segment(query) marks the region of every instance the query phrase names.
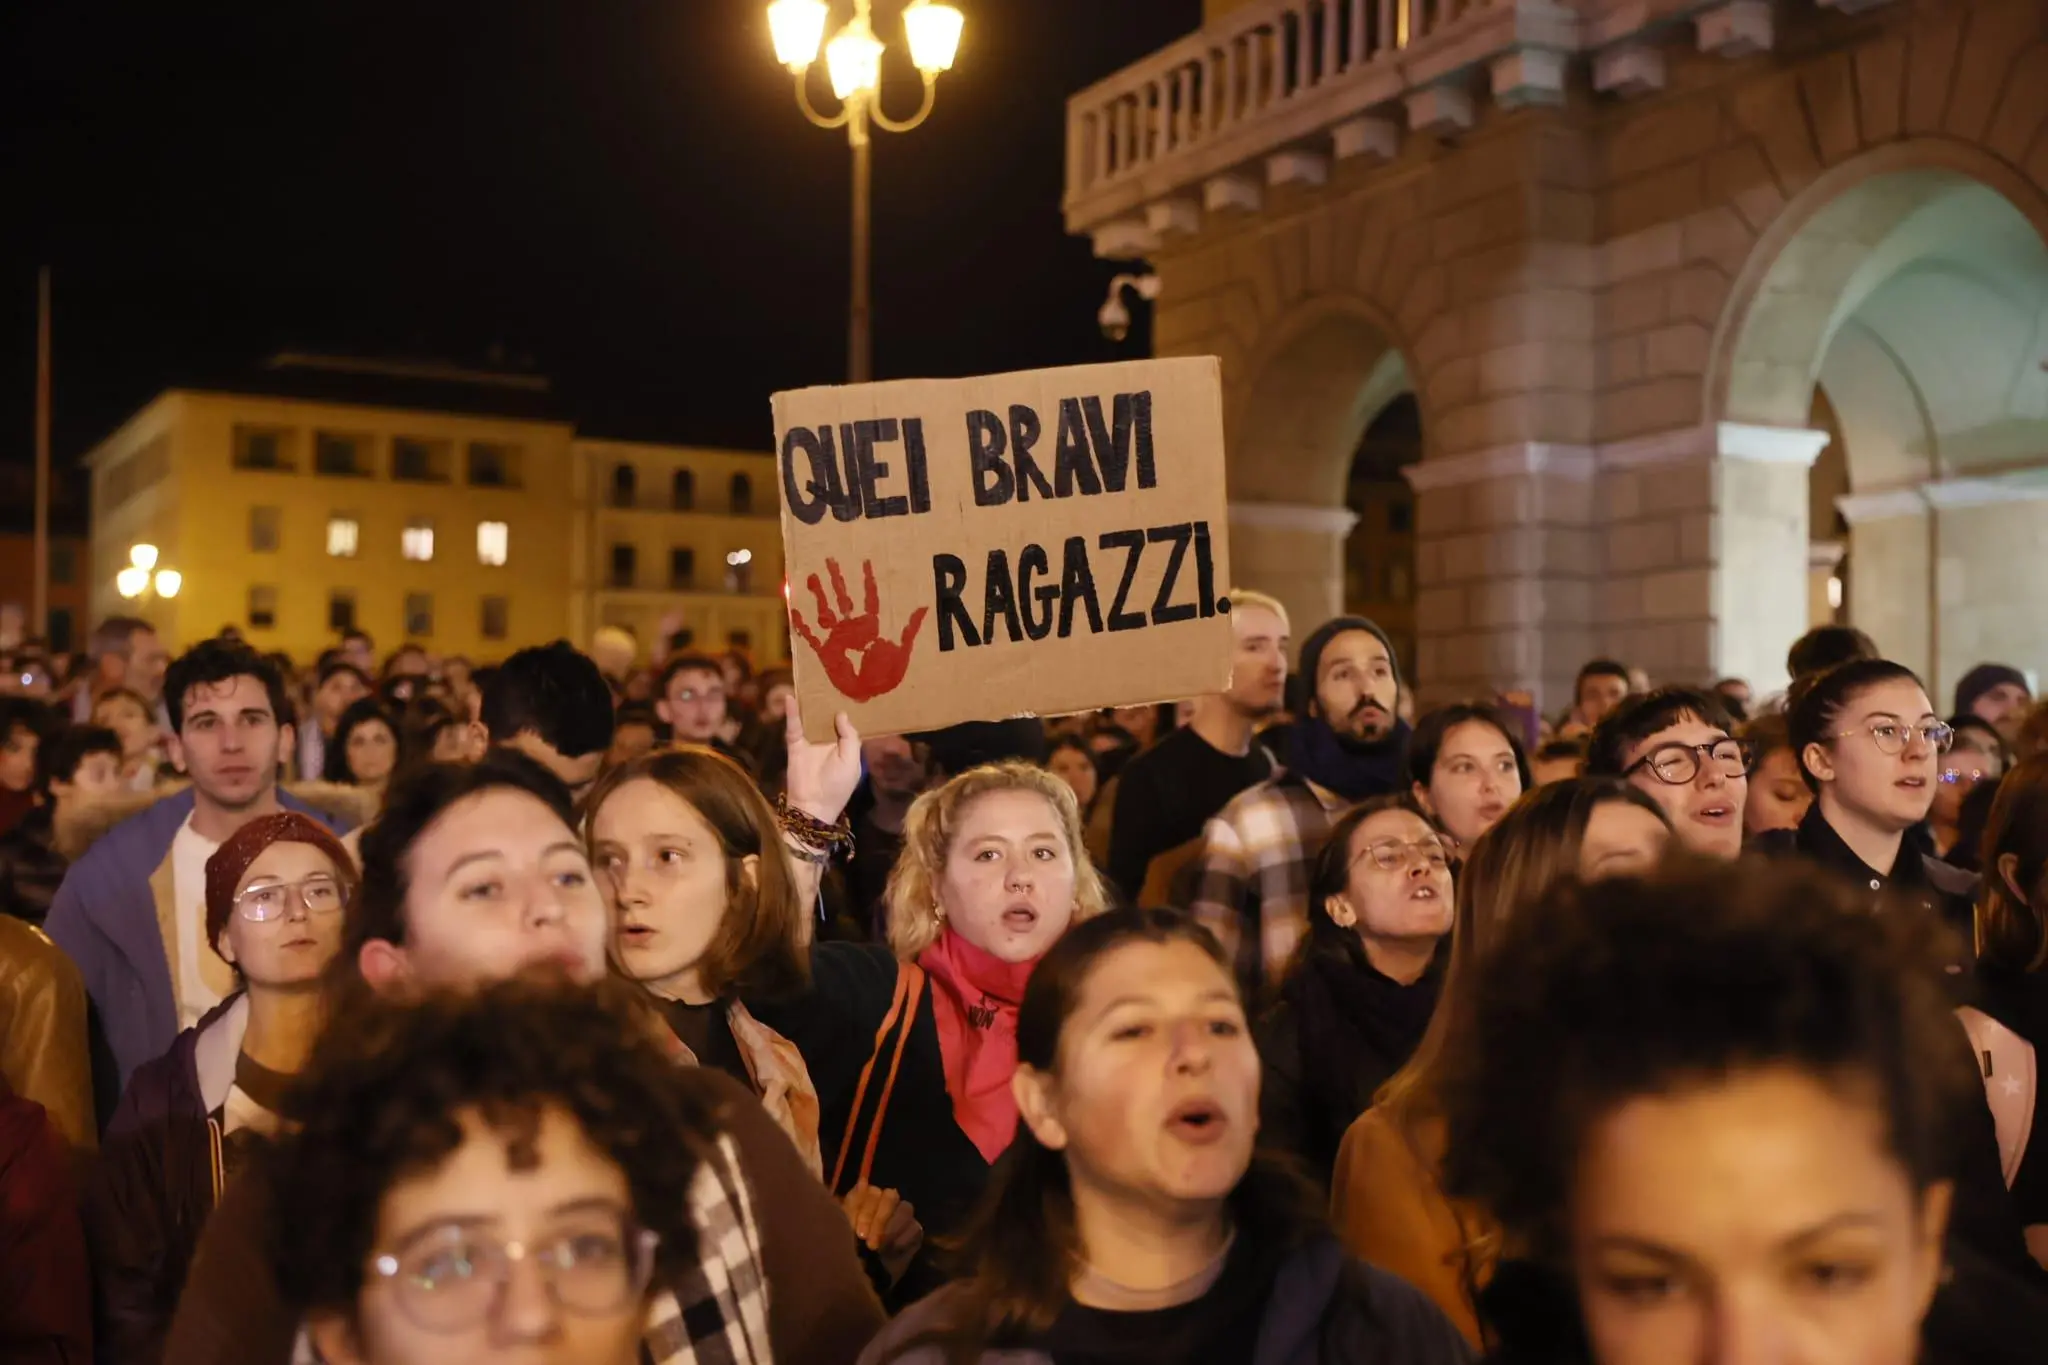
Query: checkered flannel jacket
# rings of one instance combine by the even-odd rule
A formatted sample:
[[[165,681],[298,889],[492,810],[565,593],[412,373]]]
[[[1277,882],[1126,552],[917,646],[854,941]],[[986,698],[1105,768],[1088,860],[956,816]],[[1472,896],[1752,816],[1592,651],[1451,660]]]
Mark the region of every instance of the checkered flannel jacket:
[[[1217,937],[1234,963],[1247,1002],[1263,998],[1283,974],[1308,926],[1309,882],[1315,858],[1328,831],[1349,804],[1340,795],[1295,773],[1255,785],[1238,795],[1208,822],[1190,913]]]
[[[772,1365],[773,1355],[769,1332],[769,1287],[764,1274],[759,1230],[734,1143],[722,1133],[694,1176],[688,1197],[699,1239],[697,1262],[650,1296],[640,1356],[643,1365]],[[306,1334],[300,1333],[293,1365],[320,1365]]]

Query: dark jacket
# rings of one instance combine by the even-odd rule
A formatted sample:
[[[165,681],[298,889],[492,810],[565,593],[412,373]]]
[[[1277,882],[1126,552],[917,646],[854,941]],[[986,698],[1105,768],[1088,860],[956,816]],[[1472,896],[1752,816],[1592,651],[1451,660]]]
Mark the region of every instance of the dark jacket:
[[[91,1357],[91,1273],[78,1214],[78,1200],[69,1151],[41,1105],[15,1095],[0,1078],[0,1365],[84,1365]]]
[[[1263,1145],[1299,1156],[1317,1181],[1327,1189],[1346,1130],[1372,1103],[1379,1088],[1409,1060],[1426,1030],[1440,992],[1446,952],[1441,949],[1427,973],[1412,985],[1402,986],[1374,969],[1354,936],[1342,947],[1319,941],[1312,928],[1309,943],[1281,984],[1279,1001],[1260,1022],[1255,1034],[1262,1066],[1260,1140]]]
[[[1947,864],[1936,855],[1923,829],[1908,831],[1892,869],[1871,869],[1827,822],[1818,802],[1814,802],[1796,830],[1776,830],[1758,836],[1749,846],[1758,853],[1771,857],[1802,856],[1845,877],[1877,898],[1887,895],[1908,899],[1939,916],[1959,936],[1962,955],[1951,965],[1951,974],[1962,975],[1974,959],[1972,927],[1978,876]]]
[[[1334,1238],[1324,1235],[1291,1253],[1275,1272],[1257,1333],[1252,1365],[1459,1365],[1472,1359],[1468,1345],[1434,1305],[1404,1281],[1348,1257]],[[948,1288],[902,1313],[862,1354],[859,1365],[944,1365],[947,1356],[939,1344],[920,1344],[906,1351],[904,1346],[944,1325],[960,1291]],[[1054,1365],[1048,1352],[1026,1348],[984,1352],[982,1365]]]
[[[225,1102],[246,1025],[246,997],[238,993],[211,1011],[193,1028],[181,1032],[166,1055],[135,1070],[104,1137],[101,1160],[87,1191],[86,1219],[97,1276],[96,1320],[97,1358],[106,1365],[153,1365],[162,1358],[164,1341],[203,1229],[215,1206],[214,1113]]]
[[[55,846],[54,810],[46,804],[29,813],[13,830],[0,837],[0,911],[38,925],[44,923],[68,865]]]

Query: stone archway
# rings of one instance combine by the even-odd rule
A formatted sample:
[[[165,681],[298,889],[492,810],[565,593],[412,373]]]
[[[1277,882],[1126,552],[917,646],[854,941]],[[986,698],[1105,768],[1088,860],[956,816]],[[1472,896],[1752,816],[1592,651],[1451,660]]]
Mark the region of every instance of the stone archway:
[[[1708,387],[1724,420],[1772,427],[1805,426],[1824,409],[1840,442],[1848,492],[1811,511],[1814,538],[1822,540],[1840,512],[1846,522],[1847,618],[1924,676],[1939,703],[1970,665],[1991,657],[2039,670],[2048,663],[2048,615],[2040,596],[2040,566],[2048,544],[2048,269],[2048,200],[2007,164],[1959,142],[1929,140],[1894,145],[1838,165],[1785,210],[1752,254],[1734,289]]]
[[[1272,593],[1288,606],[1297,639],[1344,608],[1345,542],[1357,519],[1346,498],[1354,455],[1373,418],[1411,388],[1408,366],[1390,328],[1370,306],[1351,298],[1325,296],[1302,306],[1276,329],[1248,370],[1247,383],[1232,389],[1227,414],[1233,574],[1241,585]]]

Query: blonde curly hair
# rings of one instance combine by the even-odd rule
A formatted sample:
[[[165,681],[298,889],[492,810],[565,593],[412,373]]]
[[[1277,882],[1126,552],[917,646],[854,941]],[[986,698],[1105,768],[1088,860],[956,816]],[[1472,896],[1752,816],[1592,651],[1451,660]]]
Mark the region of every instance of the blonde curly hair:
[[[982,796],[1008,791],[1025,791],[1044,797],[1056,814],[1075,874],[1073,921],[1079,922],[1102,912],[1108,904],[1104,881],[1086,853],[1081,814],[1073,792],[1064,781],[1045,770],[1019,761],[1007,760],[970,769],[917,798],[904,821],[904,847],[889,875],[886,892],[889,946],[900,961],[912,961],[938,938],[942,926],[937,915],[938,887],[952,841],[968,807]]]

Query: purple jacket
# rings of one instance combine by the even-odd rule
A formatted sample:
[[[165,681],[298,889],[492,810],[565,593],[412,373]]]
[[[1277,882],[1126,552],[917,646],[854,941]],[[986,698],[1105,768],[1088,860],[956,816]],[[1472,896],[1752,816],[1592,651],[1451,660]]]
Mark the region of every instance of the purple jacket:
[[[194,792],[189,788],[156,802],[102,835],[69,869],[51,905],[45,931],[78,965],[115,1070],[101,1094],[125,1088],[135,1068],[166,1053],[179,1031],[176,998],[149,881],[169,855],[176,834],[194,808]],[[331,818],[281,791],[280,804],[342,832]]]

